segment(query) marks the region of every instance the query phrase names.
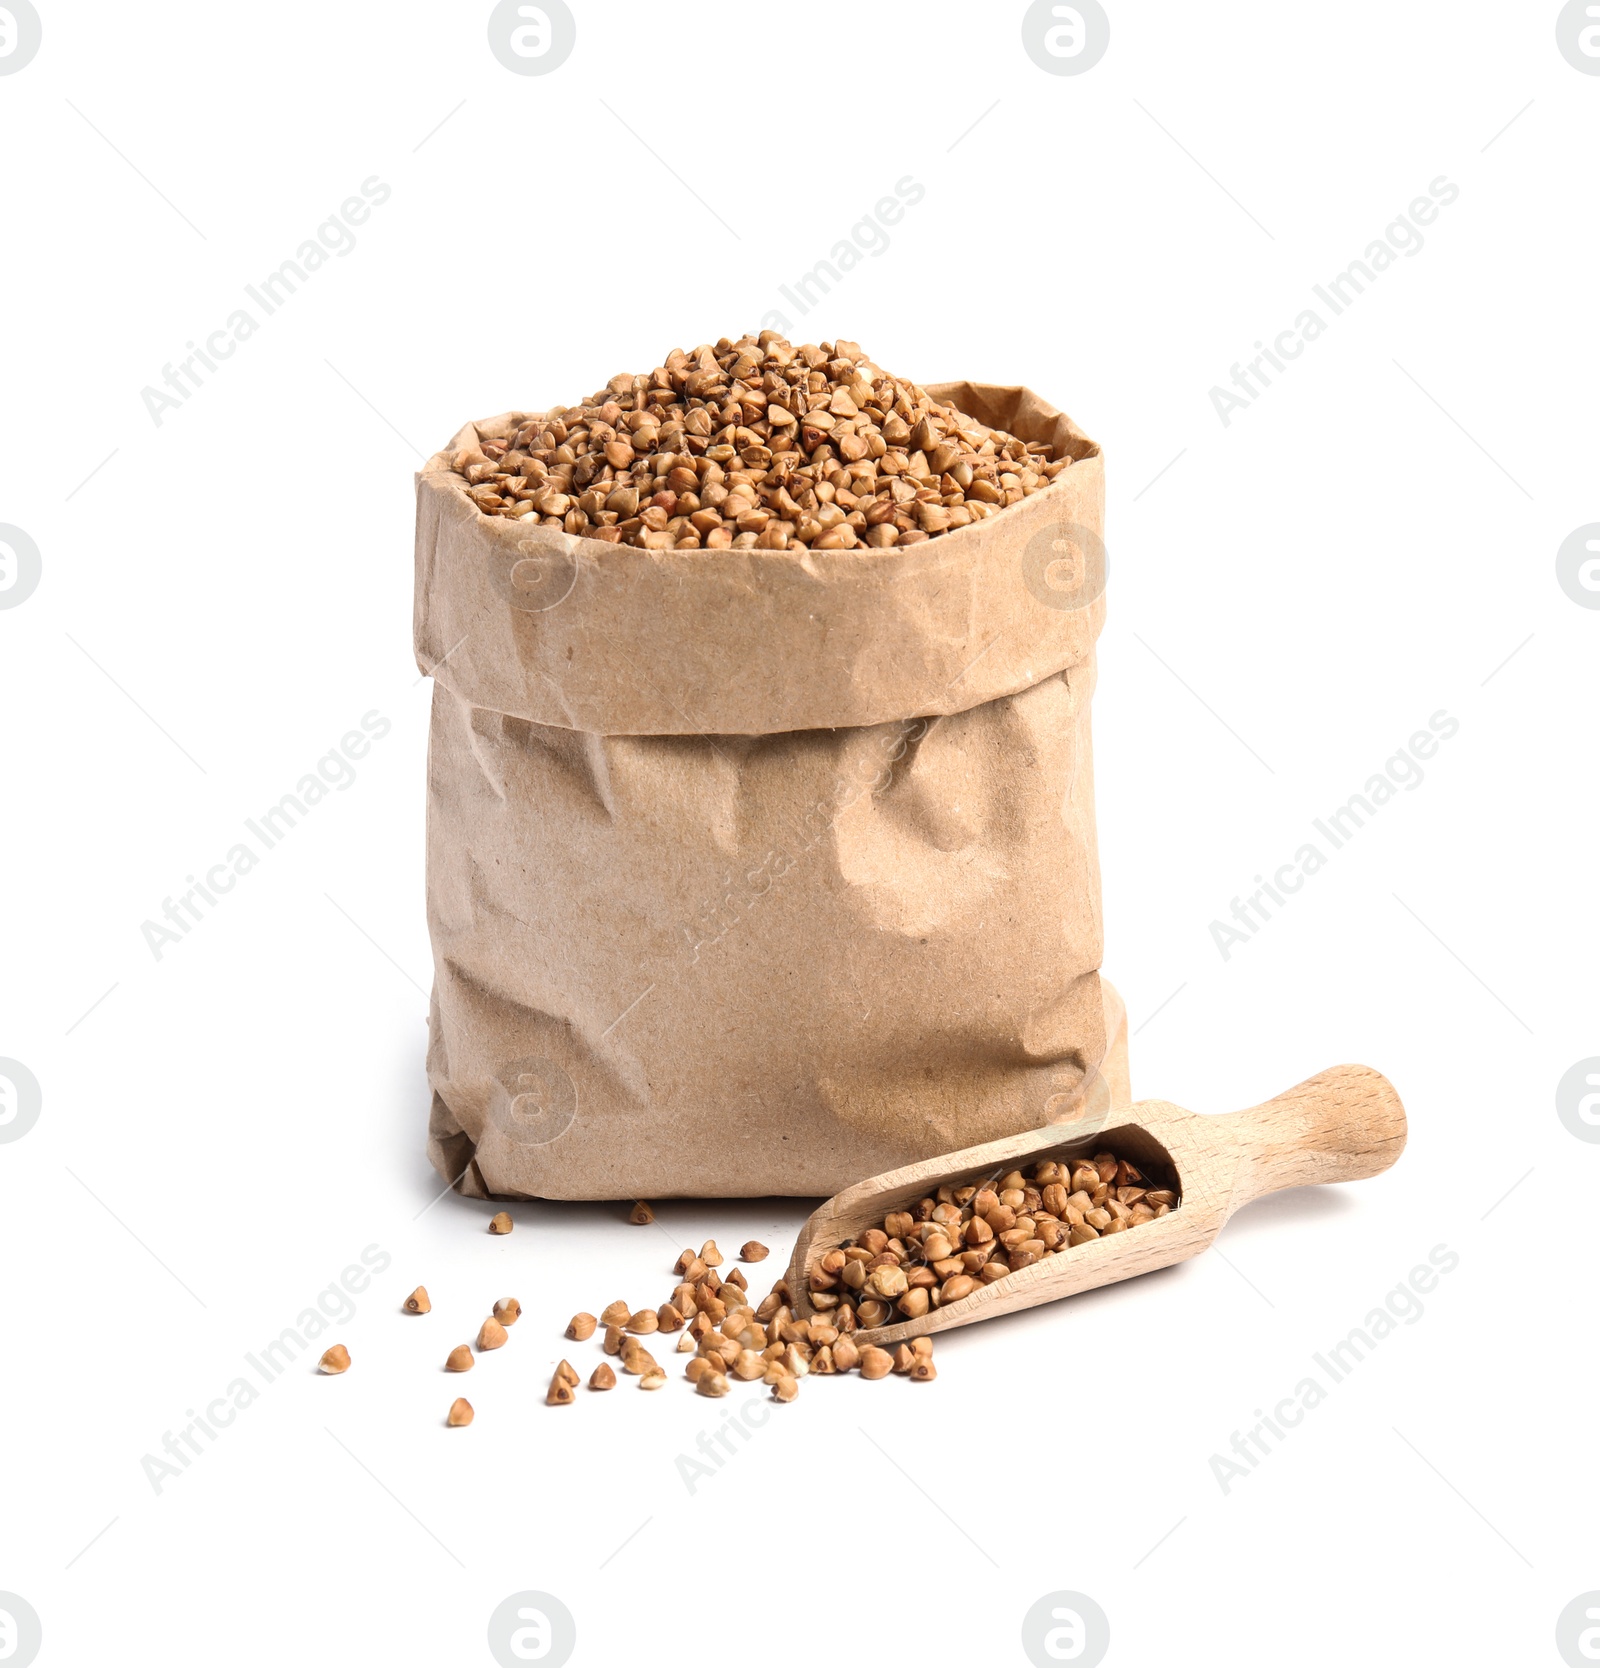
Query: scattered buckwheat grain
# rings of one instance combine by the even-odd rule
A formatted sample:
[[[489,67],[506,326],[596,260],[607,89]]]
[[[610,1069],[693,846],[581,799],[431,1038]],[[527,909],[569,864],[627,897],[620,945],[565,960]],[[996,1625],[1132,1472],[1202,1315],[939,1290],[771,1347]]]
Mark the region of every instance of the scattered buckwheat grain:
[[[476,1349],[480,1352],[498,1349],[507,1342],[508,1336],[506,1329],[496,1320],[491,1317],[484,1320],[476,1341]]]

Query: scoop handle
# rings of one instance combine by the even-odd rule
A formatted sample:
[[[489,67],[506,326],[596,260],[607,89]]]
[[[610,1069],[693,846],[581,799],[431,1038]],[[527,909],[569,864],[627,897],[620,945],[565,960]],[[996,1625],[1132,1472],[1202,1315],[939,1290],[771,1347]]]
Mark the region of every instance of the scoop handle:
[[[1396,1090],[1383,1075],[1368,1066],[1345,1064],[1325,1070],[1261,1105],[1224,1116],[1221,1121],[1240,1155],[1229,1212],[1268,1193],[1292,1187],[1357,1180],[1377,1175],[1390,1167],[1403,1151],[1407,1136],[1406,1114]]]

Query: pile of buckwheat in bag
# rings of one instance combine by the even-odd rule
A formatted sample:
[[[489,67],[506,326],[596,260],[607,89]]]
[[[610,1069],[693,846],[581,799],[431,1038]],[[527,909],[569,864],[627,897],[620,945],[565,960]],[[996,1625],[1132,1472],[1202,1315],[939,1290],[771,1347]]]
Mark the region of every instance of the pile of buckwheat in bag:
[[[452,460],[480,512],[652,550],[906,547],[985,519],[1047,487],[1074,459],[1051,459],[1051,448],[994,430],[876,366],[854,342],[793,346],[770,330],[758,335],[672,353],[648,375],[620,374],[582,404],[529,418],[509,436],[460,449]]]

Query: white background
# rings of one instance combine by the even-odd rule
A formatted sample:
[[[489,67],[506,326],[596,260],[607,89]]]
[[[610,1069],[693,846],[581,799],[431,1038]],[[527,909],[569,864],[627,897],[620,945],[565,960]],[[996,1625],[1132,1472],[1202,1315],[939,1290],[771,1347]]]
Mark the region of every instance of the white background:
[[[5,785],[1,1047],[44,1086],[38,1126],[0,1150],[0,1264],[5,1272],[0,1582],[41,1614],[45,1662],[486,1662],[489,1613],[520,1588],[554,1592],[577,1618],[577,1662],[942,1658],[1020,1664],[1023,1613],[1056,1588],[1089,1593],[1111,1619],[1110,1663],[1554,1662],[1557,1613],[1600,1581],[1592,1531],[1596,1150],[1556,1118],[1561,1074],[1597,1053],[1594,692],[1600,619],[1557,586],[1557,546],[1600,513],[1594,317],[1600,81],[1562,60],[1552,4],[1112,5],[1110,51],[1086,74],[1050,76],[1023,53],[1018,2],[784,6],[576,0],[577,50],[549,76],[512,75],[487,50],[486,3],[132,7],[43,0],[43,50],[1,86],[0,515],[41,547],[37,593],[0,617]],[[671,1202],[643,1229],[609,1206],[518,1206],[511,1238],[483,1232],[492,1207],[444,1198],[424,1159],[423,777],[428,694],[410,658],[412,470],[468,418],[581,398],[615,372],[749,329],[904,175],[927,197],[793,334],[853,338],[901,375],[1027,382],[1106,447],[1112,580],[1095,717],[1108,970],[1132,1014],[1134,1092],[1216,1112],[1251,1104],[1340,1059],[1379,1066],[1406,1098],[1411,1146],[1384,1178],[1250,1207],[1197,1262],[1080,1300],[940,1337],[937,1384],[812,1382],[691,1495],[674,1461],[730,1410],[670,1386],[542,1406],[558,1356],[572,1309],[664,1297],[680,1246],[765,1238],[781,1270],[805,1201]],[[338,1381],[291,1370],[158,1496],[140,1465],[371,1244],[393,1259],[339,1333],[358,1365]],[[359,770],[159,963],[140,927],[374,708],[394,726]],[[1208,928],[1441,709],[1460,732],[1272,922],[1224,961]],[[358,237],[158,428],[140,395],[374,174],[393,189]],[[1267,393],[1224,427],[1208,396],[1443,174],[1460,197]],[[1442,1243],[1460,1265],[1283,1443],[1224,1494],[1209,1463]],[[458,1382],[438,1369],[503,1291],[526,1306],[510,1346]],[[462,1389],[479,1410],[469,1431],[441,1426]],[[436,1304],[424,1321],[396,1312],[418,1280]]]

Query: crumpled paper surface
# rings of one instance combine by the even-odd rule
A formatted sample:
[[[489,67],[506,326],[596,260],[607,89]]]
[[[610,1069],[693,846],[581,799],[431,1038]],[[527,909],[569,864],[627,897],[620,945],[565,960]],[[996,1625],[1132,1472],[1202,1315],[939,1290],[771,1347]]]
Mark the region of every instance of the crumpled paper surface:
[[[1128,1103],[1122,1003],[1099,975],[1102,943],[1089,714],[1104,598],[1100,448],[1028,390],[949,383],[929,390],[977,417],[1077,460],[1050,488],[981,523],[900,551],[648,552],[480,516],[448,463],[456,447],[508,432],[521,413],[469,426],[418,475],[416,659],[435,679],[428,784],[428,915],[436,962],[430,1045],[430,1155],[442,1177],[472,1196],[595,1198],[831,1193],[861,1177],[1037,1125]]]

